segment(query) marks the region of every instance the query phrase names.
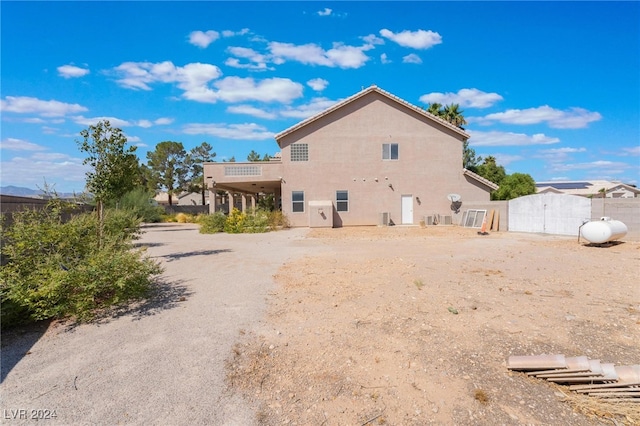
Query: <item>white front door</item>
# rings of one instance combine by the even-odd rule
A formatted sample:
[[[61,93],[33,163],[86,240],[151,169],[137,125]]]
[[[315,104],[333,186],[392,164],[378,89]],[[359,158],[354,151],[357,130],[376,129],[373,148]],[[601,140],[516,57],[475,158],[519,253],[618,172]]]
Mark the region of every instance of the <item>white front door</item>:
[[[402,202],[401,206],[402,214],[401,212],[402,220],[402,224],[413,224],[413,199],[412,195],[402,195]]]

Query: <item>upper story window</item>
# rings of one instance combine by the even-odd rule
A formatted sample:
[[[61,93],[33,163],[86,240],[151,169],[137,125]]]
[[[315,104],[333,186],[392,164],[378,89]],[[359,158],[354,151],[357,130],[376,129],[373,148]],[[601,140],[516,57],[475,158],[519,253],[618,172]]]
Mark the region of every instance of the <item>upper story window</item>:
[[[291,161],[308,161],[308,144],[304,143],[295,143],[290,146],[291,150]]]
[[[336,192],[336,211],[341,212],[348,212],[349,210],[349,200],[348,191],[344,190],[339,190],[337,191]]]
[[[392,143],[388,144],[383,144],[382,157],[383,160],[397,160],[398,158],[398,144],[396,143]]]

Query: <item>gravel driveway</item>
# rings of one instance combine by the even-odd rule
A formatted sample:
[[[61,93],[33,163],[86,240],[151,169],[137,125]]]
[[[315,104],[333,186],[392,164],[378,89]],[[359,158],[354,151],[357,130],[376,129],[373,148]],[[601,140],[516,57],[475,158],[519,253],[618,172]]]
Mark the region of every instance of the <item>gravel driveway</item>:
[[[71,327],[61,324],[52,325],[48,329],[32,327],[21,333],[4,333],[2,345],[1,423],[6,424],[34,424],[32,417],[40,417],[40,424],[152,424],[171,425],[188,424],[247,425],[255,424],[254,410],[225,387],[225,361],[240,333],[254,329],[265,313],[265,296],[273,289],[273,275],[284,262],[304,255],[311,245],[304,239],[307,229],[294,229],[265,234],[218,235],[201,235],[196,225],[172,224],[147,225],[139,244],[146,245],[150,256],[159,260],[165,269],[158,293],[152,300],[95,323]]]

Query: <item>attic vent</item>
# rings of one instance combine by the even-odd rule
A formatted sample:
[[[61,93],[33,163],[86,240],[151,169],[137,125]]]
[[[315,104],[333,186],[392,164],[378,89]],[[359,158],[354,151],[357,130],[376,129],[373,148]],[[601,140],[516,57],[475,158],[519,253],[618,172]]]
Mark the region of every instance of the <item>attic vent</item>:
[[[388,212],[383,212],[379,214],[379,219],[378,226],[388,226],[390,222],[390,213]]]

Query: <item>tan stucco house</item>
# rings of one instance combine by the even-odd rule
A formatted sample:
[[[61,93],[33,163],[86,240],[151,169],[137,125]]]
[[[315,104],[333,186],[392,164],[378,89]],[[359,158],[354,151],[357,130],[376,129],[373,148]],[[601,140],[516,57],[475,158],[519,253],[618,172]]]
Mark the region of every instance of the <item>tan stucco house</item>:
[[[461,129],[375,86],[371,86],[321,112],[277,134],[275,138],[281,150],[279,161],[243,163],[205,163],[204,170],[210,190],[241,194],[242,208],[254,205],[258,193],[273,193],[292,226],[330,227],[389,224],[417,224],[427,216],[439,215],[457,224],[462,216],[459,204],[453,207],[450,194],[459,195],[463,210],[465,202],[489,202],[491,191],[497,189],[496,185],[462,167],[463,143],[470,136]],[[214,212],[217,206],[213,202],[209,209]]]

